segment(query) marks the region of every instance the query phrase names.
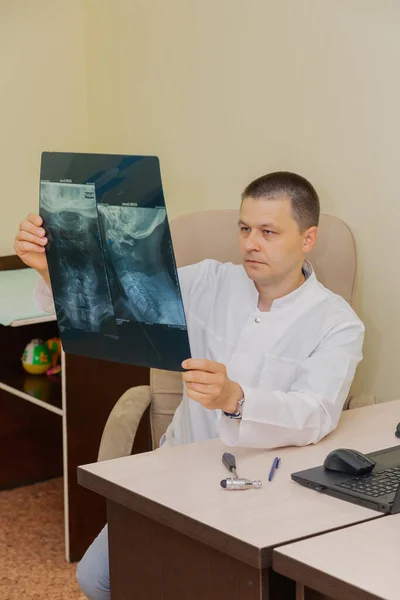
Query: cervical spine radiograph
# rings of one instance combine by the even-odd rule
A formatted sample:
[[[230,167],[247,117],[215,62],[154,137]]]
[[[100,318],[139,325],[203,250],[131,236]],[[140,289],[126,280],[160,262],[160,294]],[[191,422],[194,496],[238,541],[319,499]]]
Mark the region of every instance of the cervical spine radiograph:
[[[40,182],[41,212],[52,252],[52,263],[56,268],[52,268],[52,287],[56,291],[55,302],[58,309],[58,320],[60,328],[75,329],[117,335],[117,330],[114,312],[111,301],[102,253],[96,206],[94,185],[86,185]]]
[[[46,254],[61,340],[66,354],[74,354],[114,362],[177,371],[182,370],[182,361],[191,357],[190,346],[164,197],[159,159],[153,156],[43,152],[41,161],[40,212],[48,239]]]
[[[96,205],[94,184],[42,183],[40,188],[41,200],[41,211],[52,248],[52,260],[57,262],[57,271],[52,270],[52,286],[56,290],[55,301],[59,311],[58,319],[60,327],[118,335],[117,319],[144,323],[172,325],[185,327],[186,323],[177,285],[168,271],[168,261],[173,255],[163,256],[162,241],[167,223],[165,208],[148,208],[101,204]]]
[[[163,256],[161,244],[167,223],[165,208],[149,208],[99,204],[98,208],[104,251],[116,317],[127,321],[131,320],[156,324],[175,325],[185,327],[185,318],[177,286],[169,274],[167,260],[173,256]]]

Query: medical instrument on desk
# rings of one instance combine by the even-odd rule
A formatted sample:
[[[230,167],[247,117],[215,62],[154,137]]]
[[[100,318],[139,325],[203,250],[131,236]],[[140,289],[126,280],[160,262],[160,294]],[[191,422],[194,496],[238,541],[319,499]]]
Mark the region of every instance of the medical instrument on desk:
[[[262,487],[262,482],[258,480],[254,480],[254,481],[246,479],[236,478],[229,478],[221,480],[220,484],[222,488],[233,491],[240,490],[245,490],[253,488],[258,489]]]
[[[222,457],[222,461],[224,465],[228,470],[230,472],[234,475],[235,478],[239,478],[236,469],[236,463],[234,455],[228,452],[224,453]]]
[[[270,472],[268,478],[269,483],[272,479],[276,469],[278,469],[280,465],[281,460],[279,457],[275,457],[272,464]]]

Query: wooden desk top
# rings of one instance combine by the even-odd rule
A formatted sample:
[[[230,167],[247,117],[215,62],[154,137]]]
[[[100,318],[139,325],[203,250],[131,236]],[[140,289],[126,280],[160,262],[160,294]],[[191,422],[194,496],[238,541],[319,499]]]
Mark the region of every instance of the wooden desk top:
[[[275,450],[246,449],[242,448],[229,449],[218,439],[172,448],[166,448],[143,454],[87,465],[78,469],[78,480],[80,484],[102,495],[231,555],[255,567],[271,566],[273,548],[283,544],[383,516],[382,514],[308,489],[292,481],[290,473],[321,464],[330,450],[339,447],[348,447],[368,452],[396,445],[399,440],[393,435],[400,416],[400,400],[344,412],[337,430],[316,445],[303,447],[291,447]],[[263,488],[231,492],[220,488],[220,480],[230,475],[221,462],[222,453],[228,450],[235,454],[239,477],[263,480]],[[282,457],[281,464],[272,481],[268,483],[268,474],[275,455]]]
[[[399,581],[398,576],[400,560],[400,514],[396,514],[343,529],[285,546],[274,551],[273,561],[274,569],[283,574],[320,592],[338,600],[357,599],[369,600],[380,598],[387,600],[398,600],[400,596]]]

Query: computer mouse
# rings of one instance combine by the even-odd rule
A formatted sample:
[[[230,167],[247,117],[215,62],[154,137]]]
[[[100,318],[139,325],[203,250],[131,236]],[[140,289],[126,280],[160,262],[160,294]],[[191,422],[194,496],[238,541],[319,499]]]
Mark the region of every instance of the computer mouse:
[[[373,460],[367,457],[358,451],[350,449],[337,449],[330,452],[325,459],[324,464],[325,469],[342,473],[359,475],[370,472],[376,464]]]

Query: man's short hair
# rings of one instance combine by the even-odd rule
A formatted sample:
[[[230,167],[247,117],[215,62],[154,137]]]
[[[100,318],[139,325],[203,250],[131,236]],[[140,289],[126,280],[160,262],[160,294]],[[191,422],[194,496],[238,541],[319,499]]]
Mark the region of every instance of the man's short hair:
[[[301,176],[294,173],[284,171],[280,171],[265,175],[251,182],[245,189],[242,194],[242,203],[245,198],[260,199],[275,199],[276,197],[284,195],[288,197],[291,203],[294,220],[298,223],[300,230],[304,231],[310,227],[319,225],[320,204],[318,195],[314,188],[308,180]]]

